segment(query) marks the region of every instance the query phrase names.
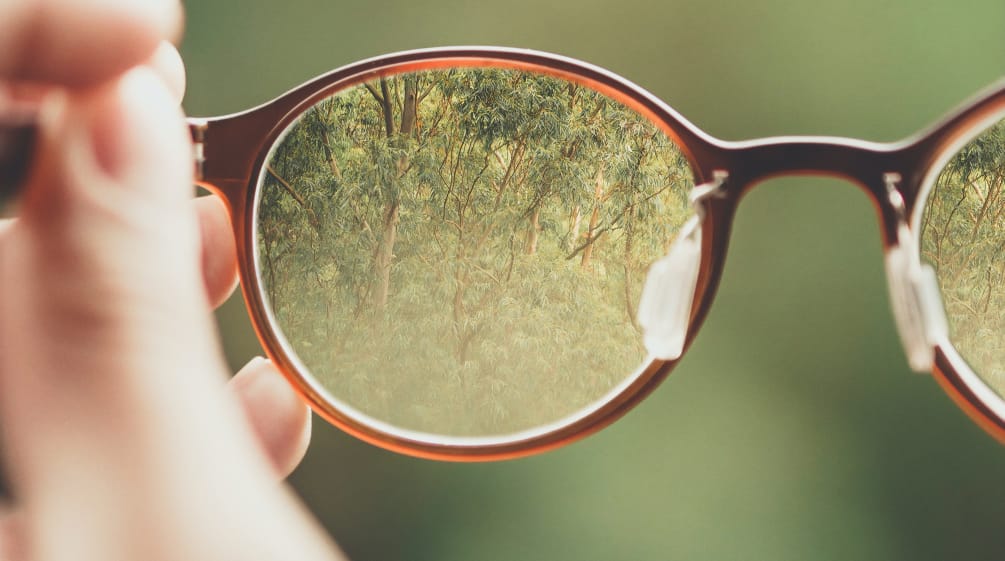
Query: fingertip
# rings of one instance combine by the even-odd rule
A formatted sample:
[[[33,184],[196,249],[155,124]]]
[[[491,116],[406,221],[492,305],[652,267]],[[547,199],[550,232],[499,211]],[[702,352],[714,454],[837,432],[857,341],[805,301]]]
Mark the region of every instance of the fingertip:
[[[186,88],[186,73],[184,63],[177,48],[169,42],[162,41],[147,64],[162,79],[179,104],[184,97]]]
[[[238,267],[235,241],[228,212],[222,200],[218,196],[211,195],[197,198],[193,201],[198,217],[202,241],[202,263],[203,277],[209,301],[213,307],[219,306],[230,297],[238,283]]]
[[[260,358],[255,358],[239,371],[231,381],[232,388],[242,405],[253,430],[279,476],[285,477],[293,471],[303,458],[309,445],[311,433],[311,411],[271,361]]]

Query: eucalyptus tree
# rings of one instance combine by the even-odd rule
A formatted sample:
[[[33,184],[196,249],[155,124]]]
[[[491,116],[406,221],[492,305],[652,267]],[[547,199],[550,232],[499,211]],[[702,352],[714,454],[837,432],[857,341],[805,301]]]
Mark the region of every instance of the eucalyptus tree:
[[[515,430],[572,412],[603,395],[640,364],[645,352],[633,324],[637,294],[647,265],[660,256],[689,212],[686,199],[691,183],[689,168],[674,144],[648,119],[589,88],[551,76],[505,69],[470,68],[437,70],[384,77],[344,91],[316,105],[295,124],[275,152],[263,188],[259,246],[263,259],[265,284],[284,331],[311,372],[354,407],[405,427],[465,434],[482,434]]]

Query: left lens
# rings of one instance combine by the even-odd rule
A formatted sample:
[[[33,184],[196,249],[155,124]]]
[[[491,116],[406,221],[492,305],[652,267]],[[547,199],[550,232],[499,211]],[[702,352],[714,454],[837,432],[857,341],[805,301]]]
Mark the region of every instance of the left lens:
[[[980,377],[1001,395],[1005,396],[1005,191],[1005,119],[989,128],[968,143],[950,159],[940,172],[927,197],[920,224],[921,256],[935,268],[950,330],[950,340],[960,354]]]
[[[647,356],[635,317],[647,266],[663,255],[692,211],[687,199],[693,183],[689,164],[671,138],[649,118],[618,100],[578,83],[540,72],[475,66],[392,74],[344,89],[308,108],[273,147],[260,183],[256,211],[256,259],[264,300],[288,352],[338,409],[363,423],[446,437],[497,437],[553,426],[592,408],[640,372]]]

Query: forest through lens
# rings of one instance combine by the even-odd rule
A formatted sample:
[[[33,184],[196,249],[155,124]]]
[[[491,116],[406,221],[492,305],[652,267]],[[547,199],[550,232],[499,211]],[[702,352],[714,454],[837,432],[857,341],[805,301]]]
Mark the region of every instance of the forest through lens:
[[[930,194],[923,213],[920,232],[922,257],[936,268],[953,344],[975,371],[998,393],[1005,396],[1005,305],[1005,155],[1005,121],[1000,121],[964,147],[942,170]]]
[[[681,151],[655,123],[629,107],[584,86],[539,72],[481,67],[442,69],[391,75],[337,92],[305,111],[273,149],[258,188],[256,259],[263,295],[289,348],[333,398],[368,416],[406,430],[456,437],[502,436],[560,421],[592,405],[636,373],[646,357],[635,312],[649,264],[664,255],[691,211],[687,197],[693,185],[691,169]]]

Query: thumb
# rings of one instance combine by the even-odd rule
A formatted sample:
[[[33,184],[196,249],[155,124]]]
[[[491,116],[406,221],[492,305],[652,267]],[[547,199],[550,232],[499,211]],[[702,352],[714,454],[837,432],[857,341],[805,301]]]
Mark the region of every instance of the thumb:
[[[44,116],[42,149],[34,177],[25,193],[20,221],[7,233],[0,253],[0,416],[5,434],[7,462],[15,492],[26,507],[67,509],[74,501],[116,509],[109,496],[135,501],[145,500],[144,490],[173,487],[165,479],[207,479],[206,464],[223,467],[236,461],[252,467],[262,463],[263,481],[270,479],[235,404],[223,388],[224,369],[217,346],[209,303],[201,280],[199,230],[191,205],[191,149],[182,115],[162,82],[151,71],[137,68],[112,84],[53,103]]]

